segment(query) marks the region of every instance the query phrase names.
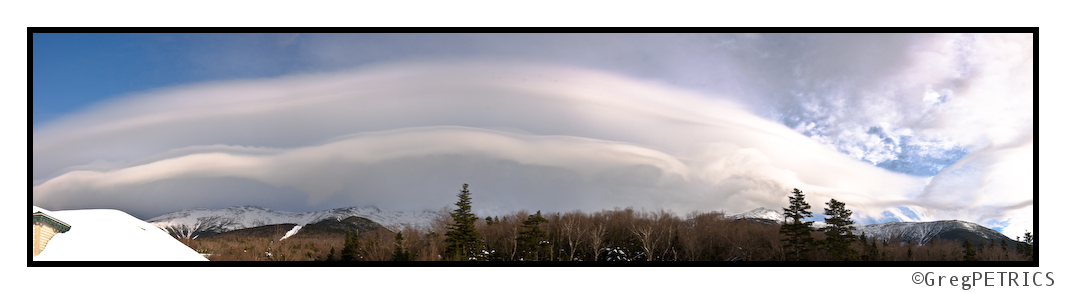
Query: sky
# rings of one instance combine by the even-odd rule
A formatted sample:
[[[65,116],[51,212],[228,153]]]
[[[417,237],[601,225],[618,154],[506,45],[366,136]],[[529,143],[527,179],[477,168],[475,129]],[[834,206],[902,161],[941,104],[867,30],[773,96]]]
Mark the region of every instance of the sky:
[[[1034,43],[1032,34],[167,34],[34,34],[32,38],[32,204],[48,209],[117,208],[143,219],[186,208],[254,205],[294,212],[367,205],[396,210],[435,210],[452,205],[463,183],[469,183],[476,215],[500,215],[521,209],[566,212],[632,207],[647,210],[743,212],[760,207],[781,209],[793,187],[804,191],[816,214],[830,198],[845,202],[859,223],[958,219],[979,223],[1014,237],[1033,230],[1034,177]]]

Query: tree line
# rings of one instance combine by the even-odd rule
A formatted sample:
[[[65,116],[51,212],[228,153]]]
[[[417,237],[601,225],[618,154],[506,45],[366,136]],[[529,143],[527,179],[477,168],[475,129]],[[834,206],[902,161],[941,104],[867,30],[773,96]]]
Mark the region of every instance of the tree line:
[[[427,231],[409,227],[391,230],[381,229],[362,233],[349,231],[343,238],[324,241],[320,238],[298,239],[299,233],[285,241],[293,240],[287,248],[275,243],[277,249],[289,250],[290,260],[343,261],[794,261],[961,261],[966,260],[1009,261],[1032,260],[1036,238],[1029,232],[1018,246],[1009,247],[1006,243],[988,244],[935,239],[921,246],[901,241],[898,236],[884,240],[855,234],[850,211],[843,202],[831,199],[824,210],[826,227],[814,230],[812,221],[804,221],[813,215],[802,191],[794,188],[789,198],[789,206],[783,209],[786,220],[782,225],[732,219],[719,212],[691,212],[682,217],[664,210],[648,211],[620,208],[589,213],[580,211],[546,213],[521,210],[504,215],[479,217],[472,212],[473,199],[467,184],[462,185],[454,210],[436,219]],[[302,246],[304,254],[291,248]],[[303,245],[297,242],[312,242],[311,246]]]
[[[1006,243],[982,245],[976,248],[950,240],[936,240],[922,246],[900,241],[898,237],[882,240],[854,234],[855,227],[845,203],[831,199],[825,208],[826,226],[817,230],[812,227],[813,222],[803,220],[813,215],[802,191],[794,189],[789,197],[789,206],[783,209],[786,220],[783,224],[775,225],[730,219],[720,212],[692,212],[682,218],[663,210],[648,212],[627,208],[588,213],[577,211],[562,213],[532,213],[522,210],[507,215],[479,218],[472,211],[472,198],[467,184],[463,184],[454,210],[436,221],[434,230],[423,232],[409,228],[397,233],[394,251],[394,260],[499,261],[885,261],[1024,260],[1032,260],[1032,238],[1030,233],[1025,234],[1028,241],[1010,251]],[[417,242],[405,243],[400,235],[417,236]]]

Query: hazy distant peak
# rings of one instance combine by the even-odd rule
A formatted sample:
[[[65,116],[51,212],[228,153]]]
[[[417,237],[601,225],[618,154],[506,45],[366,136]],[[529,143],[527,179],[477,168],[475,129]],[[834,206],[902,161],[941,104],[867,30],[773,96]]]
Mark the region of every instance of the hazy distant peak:
[[[728,217],[735,219],[755,219],[770,220],[779,223],[783,223],[785,219],[784,215],[780,211],[768,209],[764,207],[760,207],[750,211],[742,213],[731,215]]]
[[[390,229],[396,229],[406,227],[412,227],[424,230],[429,230],[433,220],[439,216],[439,212],[431,211],[389,211],[370,206],[338,208],[311,212],[293,212],[277,211],[267,208],[248,205],[217,209],[196,209],[184,210],[168,213],[146,221],[178,237],[185,238],[192,238],[206,233],[211,234],[267,225],[291,223],[302,226],[328,220],[340,220],[353,216],[365,218]]]

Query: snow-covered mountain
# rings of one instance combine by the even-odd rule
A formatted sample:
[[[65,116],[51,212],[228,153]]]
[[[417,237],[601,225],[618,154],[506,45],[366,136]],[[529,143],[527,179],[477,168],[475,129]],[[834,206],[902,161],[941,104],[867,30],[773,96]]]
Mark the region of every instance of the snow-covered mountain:
[[[946,220],[942,221],[916,222],[894,222],[864,225],[856,225],[855,235],[864,234],[868,237],[874,237],[880,240],[885,240],[898,236],[902,242],[911,241],[918,245],[923,245],[936,237],[944,239],[954,239],[958,240],[969,239],[976,243],[982,239],[989,240],[998,244],[1001,239],[1012,245],[1014,240],[992,229],[971,222],[956,220]]]
[[[759,207],[750,211],[742,213],[726,216],[733,219],[740,219],[778,224],[784,223],[785,217],[781,211],[767,209],[763,207]],[[825,222],[816,221],[811,225],[815,228],[821,228],[826,226]]]
[[[202,255],[173,238],[165,232],[122,211],[110,209],[98,209],[49,211],[33,205],[31,212],[42,212],[70,225],[70,230],[53,236],[39,255],[33,257],[33,261],[208,261]]]
[[[877,224],[855,225],[856,230],[853,232],[857,235],[865,234],[868,238],[876,238],[880,240],[887,240],[898,236],[901,242],[913,241],[916,245],[924,245],[934,238],[951,239],[960,240],[965,239],[978,240],[983,239],[998,243],[1002,239],[1011,245],[1014,240],[996,231],[972,222],[953,220],[946,220],[942,221],[916,222],[893,222]],[[785,218],[782,212],[761,207],[750,211],[727,216],[733,219],[741,219],[780,224],[784,222]],[[818,228],[826,226],[825,222],[814,222],[813,227]]]
[[[783,214],[780,211],[767,209],[763,207],[759,207],[750,211],[732,215],[727,216],[734,219],[751,219],[766,220],[771,221],[775,223],[783,223],[785,218]]]
[[[341,220],[352,216],[356,216],[368,219],[392,230],[407,227],[411,227],[427,231],[431,226],[433,220],[441,214],[435,211],[389,211],[370,206],[341,208],[301,213],[278,211],[266,208],[254,206],[241,206],[221,209],[206,209],[202,208],[185,210],[169,213],[147,220],[147,222],[169,232],[173,235],[180,238],[192,238],[207,234],[212,234],[267,225],[292,223],[301,226],[317,223],[326,220]]]

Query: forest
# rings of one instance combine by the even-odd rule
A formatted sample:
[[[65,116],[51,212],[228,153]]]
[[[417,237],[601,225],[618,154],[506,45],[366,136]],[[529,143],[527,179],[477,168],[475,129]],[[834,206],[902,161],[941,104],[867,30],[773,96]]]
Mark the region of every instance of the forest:
[[[831,199],[825,212],[827,227],[819,229],[811,228],[811,222],[802,220],[812,216],[801,190],[793,189],[789,207],[784,208],[785,225],[729,218],[720,212],[690,212],[682,217],[665,210],[648,211],[620,208],[588,213],[580,211],[542,213],[520,210],[508,214],[481,217],[473,214],[471,193],[464,183],[454,210],[435,220],[431,229],[402,228],[340,231],[304,231],[283,240],[278,238],[295,224],[266,226],[236,234],[222,234],[180,241],[214,261],[723,261],[1032,261],[1034,256],[1035,238],[1030,232],[1018,244],[977,242],[936,239],[920,246],[897,238],[879,239],[853,235],[851,213],[842,202]]]

